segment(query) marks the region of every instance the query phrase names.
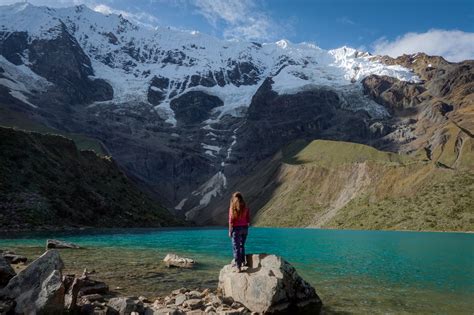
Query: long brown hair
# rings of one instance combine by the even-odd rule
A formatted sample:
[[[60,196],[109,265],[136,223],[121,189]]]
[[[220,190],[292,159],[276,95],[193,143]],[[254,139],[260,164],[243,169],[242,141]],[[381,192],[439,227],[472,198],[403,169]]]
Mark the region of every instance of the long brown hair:
[[[230,206],[232,213],[232,218],[238,218],[243,214],[245,207],[246,209],[246,204],[241,193],[239,192],[234,192],[230,200]]]

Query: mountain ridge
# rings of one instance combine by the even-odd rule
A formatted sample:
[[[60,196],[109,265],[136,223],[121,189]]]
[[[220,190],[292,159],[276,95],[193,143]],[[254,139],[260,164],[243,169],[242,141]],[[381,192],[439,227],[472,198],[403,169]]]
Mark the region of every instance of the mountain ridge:
[[[135,24],[118,15],[105,16],[84,6],[56,9],[19,4],[0,8],[0,106],[10,111],[22,111],[24,115],[49,127],[71,134],[82,134],[99,140],[128,174],[138,180],[169,208],[192,221],[214,223],[221,221],[223,200],[254,167],[270,159],[284,146],[296,140],[324,139],[362,143],[384,150],[419,155],[450,167],[458,164],[446,161],[452,158],[454,149],[468,142],[468,134],[453,125],[457,124],[470,132],[472,107],[472,62],[450,63],[439,57],[414,55],[397,58],[374,56],[346,47],[327,51],[311,44],[293,44],[283,40],[272,44],[222,41],[204,34],[165,29],[149,30]],[[25,23],[33,16],[37,17],[32,25]]]

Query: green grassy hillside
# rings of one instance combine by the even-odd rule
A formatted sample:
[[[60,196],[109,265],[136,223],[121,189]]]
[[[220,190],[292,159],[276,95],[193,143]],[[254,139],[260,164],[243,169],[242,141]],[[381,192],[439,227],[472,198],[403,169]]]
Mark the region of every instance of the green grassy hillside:
[[[281,158],[274,163],[280,163],[278,169],[269,180],[275,183],[274,189],[268,199],[255,216],[254,223],[260,226],[307,226],[327,228],[367,229],[430,230],[474,231],[474,172],[466,168],[466,163],[461,163],[462,169],[449,168],[439,163],[398,154],[379,151],[369,146],[353,143],[319,140],[308,143],[298,141],[282,150]],[[471,142],[466,140],[462,149],[465,154],[456,158],[457,162],[472,160]]]
[[[27,229],[35,227],[88,226],[103,227],[136,226],[164,226],[181,224],[169,212],[140,191],[136,187],[122,172],[110,157],[101,156],[90,150],[84,151],[78,149],[73,141],[61,136],[19,131],[11,128],[0,128],[0,229]]]

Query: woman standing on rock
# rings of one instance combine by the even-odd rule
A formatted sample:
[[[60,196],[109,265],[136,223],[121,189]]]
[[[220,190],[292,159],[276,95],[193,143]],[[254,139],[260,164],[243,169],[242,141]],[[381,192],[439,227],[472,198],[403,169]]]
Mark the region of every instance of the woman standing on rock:
[[[233,252],[234,260],[234,265],[239,273],[242,267],[245,263],[245,243],[247,236],[248,232],[248,228],[250,224],[249,208],[247,207],[242,195],[240,192],[235,192],[232,196],[230,201],[229,214],[229,235],[232,239]]]

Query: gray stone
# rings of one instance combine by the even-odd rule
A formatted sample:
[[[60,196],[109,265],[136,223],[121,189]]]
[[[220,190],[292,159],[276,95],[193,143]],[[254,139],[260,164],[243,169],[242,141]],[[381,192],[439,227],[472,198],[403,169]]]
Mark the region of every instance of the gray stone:
[[[309,311],[315,314],[319,313],[322,307],[322,303],[315,291],[315,289],[300,277],[292,266],[280,257],[273,255],[260,254],[256,255],[247,255],[248,268],[246,272],[237,273],[233,272],[231,265],[226,265],[221,271],[219,277],[219,288],[224,296],[232,297],[236,301],[241,303],[250,310],[261,313],[274,312],[305,311]]]
[[[16,303],[15,312],[30,314],[37,312],[43,312],[43,310],[56,309],[61,302],[64,306],[64,287],[62,283],[62,279],[61,272],[64,266],[57,250],[49,250],[33,262],[11,279],[6,287],[0,291],[0,295],[10,299],[14,299]]]
[[[196,309],[200,308],[203,305],[203,301],[200,299],[188,299],[190,300],[186,300],[183,304],[184,307],[187,307],[193,310]]]
[[[113,298],[108,301],[107,306],[118,312],[121,315],[131,315],[132,312],[137,312],[141,313],[144,312],[144,307],[142,302],[138,300],[133,298],[123,297],[116,297],[118,298]]]
[[[193,259],[181,257],[175,254],[169,253],[171,254],[167,254],[163,261],[164,261],[167,267],[190,268],[194,268],[195,262]]]
[[[80,249],[81,247],[75,244],[58,240],[50,239],[48,239],[46,243],[46,249],[54,249],[52,248],[59,249],[67,249],[65,248],[74,249]]]
[[[206,300],[214,306],[216,307],[222,304],[222,298],[212,293],[206,297]]]
[[[53,313],[60,312],[64,311],[64,307],[65,289],[63,284],[62,279],[61,271],[55,269],[46,280],[42,282],[41,286],[41,290],[35,303],[36,305],[36,309],[40,311],[40,313]]]
[[[187,299],[187,296],[184,294],[180,294],[176,296],[175,301],[175,305],[179,306],[183,304]]]
[[[63,282],[66,286],[65,305],[65,309],[72,311],[76,308],[77,300],[78,295],[80,290],[84,284],[84,282],[82,278],[77,278],[73,276],[73,279],[71,279],[71,276],[65,276]]]
[[[194,290],[192,292],[191,290],[188,294],[187,292],[188,296],[195,298],[200,298],[204,295],[201,292]]]
[[[185,288],[182,288],[174,290],[173,289],[172,294],[175,295],[187,292],[188,290]]]
[[[16,274],[12,267],[11,267],[9,263],[4,257],[0,256],[0,287],[7,285],[7,284],[11,278],[13,278]]]

